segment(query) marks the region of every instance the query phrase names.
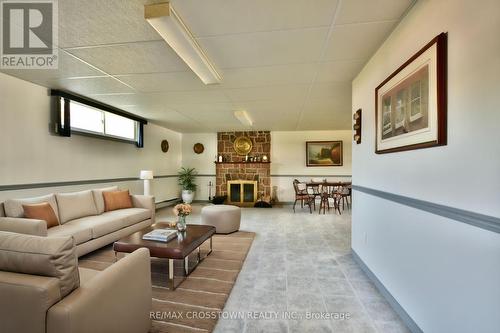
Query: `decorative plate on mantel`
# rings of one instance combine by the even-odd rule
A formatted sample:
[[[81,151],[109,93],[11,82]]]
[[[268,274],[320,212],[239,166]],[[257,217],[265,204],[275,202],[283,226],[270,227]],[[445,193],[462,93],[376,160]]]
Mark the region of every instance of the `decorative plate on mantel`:
[[[239,155],[246,155],[251,152],[253,145],[253,144],[250,138],[243,136],[239,136],[241,137],[236,138],[234,142],[234,148],[235,152]]]

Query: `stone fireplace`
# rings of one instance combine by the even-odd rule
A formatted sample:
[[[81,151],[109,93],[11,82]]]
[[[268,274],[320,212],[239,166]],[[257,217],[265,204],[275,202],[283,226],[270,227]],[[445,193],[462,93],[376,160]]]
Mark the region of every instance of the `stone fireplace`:
[[[242,131],[238,132],[219,132],[217,136],[218,138],[218,155],[223,155],[224,162],[216,162],[216,195],[220,196],[224,195],[228,195],[231,188],[229,184],[241,184],[238,188],[241,192],[239,194],[240,202],[235,202],[228,198],[228,202],[233,204],[248,205],[252,204],[262,196],[271,196],[270,169],[271,135],[269,131]],[[234,149],[234,140],[241,136],[247,136],[252,142],[252,149],[248,155],[248,159],[253,158],[258,161],[245,161],[246,155],[238,155]],[[251,196],[253,201],[250,202],[250,184],[255,184],[254,190],[256,195]],[[262,161],[263,156],[267,156],[267,161]],[[232,185],[235,190],[237,189],[236,185]],[[233,199],[237,199],[235,193]]]

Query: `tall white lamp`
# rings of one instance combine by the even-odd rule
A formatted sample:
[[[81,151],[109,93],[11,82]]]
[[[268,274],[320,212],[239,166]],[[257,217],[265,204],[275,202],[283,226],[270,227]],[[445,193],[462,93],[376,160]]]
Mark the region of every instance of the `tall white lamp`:
[[[141,170],[140,175],[140,179],[144,180],[144,195],[151,195],[151,191],[150,180],[154,179],[153,178],[153,171],[149,170]]]

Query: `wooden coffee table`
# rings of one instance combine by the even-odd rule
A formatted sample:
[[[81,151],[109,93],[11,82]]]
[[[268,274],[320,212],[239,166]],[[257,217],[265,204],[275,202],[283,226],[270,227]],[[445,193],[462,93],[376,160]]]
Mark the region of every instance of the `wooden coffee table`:
[[[207,257],[212,251],[212,237],[217,229],[213,226],[205,225],[194,225],[188,224],[185,232],[179,233],[177,237],[167,242],[143,240],[141,236],[155,229],[165,229],[169,227],[167,223],[159,222],[119,240],[112,245],[115,252],[115,258],[117,258],[117,252],[131,253],[140,248],[148,248],[151,256],[154,257],[168,259],[169,284],[171,290],[175,290],[174,275],[174,260],[183,260],[184,264],[184,274],[183,279],[178,285],[183,282],[188,275],[195,269],[197,265]],[[206,240],[210,240],[210,251],[202,258],[201,256],[200,247]],[[188,256],[195,251],[197,251],[197,260],[196,264],[190,272]]]

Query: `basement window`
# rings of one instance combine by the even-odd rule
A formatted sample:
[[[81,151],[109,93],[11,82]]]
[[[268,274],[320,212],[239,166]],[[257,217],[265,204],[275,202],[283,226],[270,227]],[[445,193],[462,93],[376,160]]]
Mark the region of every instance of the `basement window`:
[[[143,125],[148,122],[141,118],[112,107],[80,96],[54,90],[50,93],[56,97],[56,114],[57,118],[56,131],[60,136],[69,136],[73,133],[132,143],[141,148],[143,147]]]
[[[87,134],[92,134],[135,142],[137,138],[137,121],[130,119],[91,107],[69,100],[70,107],[71,131]],[[64,113],[64,104],[68,102],[67,100],[62,100],[60,113]]]

